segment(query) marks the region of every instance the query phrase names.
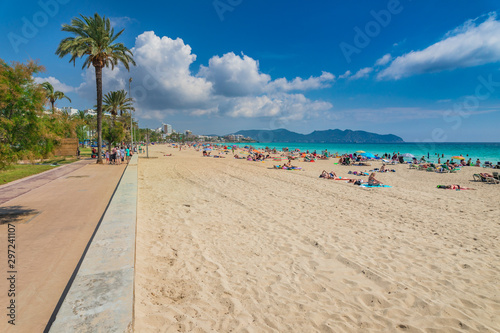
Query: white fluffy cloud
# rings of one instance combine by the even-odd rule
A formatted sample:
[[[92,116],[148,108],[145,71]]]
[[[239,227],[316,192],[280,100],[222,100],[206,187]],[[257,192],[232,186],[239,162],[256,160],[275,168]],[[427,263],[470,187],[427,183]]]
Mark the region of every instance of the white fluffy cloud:
[[[236,55],[232,52],[211,58],[207,66],[200,66],[198,73],[193,73],[190,68],[196,59],[196,55],[192,53],[191,47],[179,38],[174,40],[167,37],[160,37],[151,31],[139,35],[132,50],[137,66],[131,68],[130,73],[121,67],[117,67],[112,71],[108,69],[103,69],[103,92],[120,89],[128,90],[128,79],[132,76],[131,94],[137,103],[139,117],[162,119],[164,115],[176,112],[183,112],[194,115],[218,114],[233,117],[276,117],[282,119],[301,119],[316,112],[333,108],[330,103],[310,100],[300,93],[291,94],[287,91],[302,91],[329,87],[336,77],[324,71],[321,76],[306,79],[296,78],[291,81],[283,78],[273,81],[268,74],[260,72],[258,61],[246,55]],[[83,77],[84,82],[77,88],[77,92],[84,97],[95,100],[95,78],[93,67],[84,72]]]
[[[339,76],[340,79],[345,79],[349,78],[352,74],[353,73],[349,70],[348,69],[345,73]]]
[[[328,72],[323,71],[321,76],[317,77],[311,77],[305,80],[299,77],[296,78],[289,82],[286,78],[277,79],[269,83],[268,88],[271,91],[290,91],[320,89],[326,88],[331,86],[335,79],[334,75]]]
[[[291,94],[282,93],[253,97],[244,97],[233,99],[227,99],[219,104],[219,113],[233,117],[274,117],[286,120],[299,120],[307,117],[316,115],[320,112],[329,110],[333,107],[330,103],[319,101],[312,101],[301,94]]]
[[[195,108],[204,107],[211,98],[212,85],[204,79],[192,76],[189,67],[196,59],[196,55],[192,54],[190,46],[184,44],[183,40],[179,38],[175,40],[165,37],[160,38],[152,32],[145,32],[137,37],[135,46],[132,50],[137,66],[132,66],[129,72],[119,65],[113,70],[106,67],[103,71],[103,93],[114,90],[123,89],[128,90],[128,80],[132,76],[131,94],[138,104],[138,109],[143,114],[149,111],[163,110],[167,111],[178,110],[189,110]],[[84,81],[77,91],[86,98],[95,98],[95,75],[92,66],[83,74]]]
[[[216,56],[209,59],[209,67],[201,66],[198,76],[202,77],[213,84],[214,94],[231,97],[257,95],[263,92],[265,87],[270,80],[270,75],[259,73],[259,62],[245,55],[238,56],[231,52],[220,57]]]
[[[385,69],[380,72],[378,76],[379,79],[391,79],[395,80],[412,75],[433,72],[476,66],[500,61],[500,21],[497,20],[496,13],[490,13],[486,20],[478,24],[480,18],[474,20],[470,20],[461,26],[446,34],[442,40],[420,51],[413,51],[397,58]]]
[[[370,67],[366,67],[359,70],[353,75],[348,78],[351,80],[355,80],[367,77],[373,70],[374,69]]]
[[[376,61],[375,66],[383,66],[387,64],[392,60],[392,56],[389,54],[385,54],[384,56],[380,58]]]
[[[57,79],[49,76],[50,77],[45,78],[41,77],[35,77],[33,81],[39,84],[46,82],[49,82],[53,86],[55,91],[60,91],[66,94],[66,93],[71,92],[75,90],[75,88],[67,85],[61,82]]]

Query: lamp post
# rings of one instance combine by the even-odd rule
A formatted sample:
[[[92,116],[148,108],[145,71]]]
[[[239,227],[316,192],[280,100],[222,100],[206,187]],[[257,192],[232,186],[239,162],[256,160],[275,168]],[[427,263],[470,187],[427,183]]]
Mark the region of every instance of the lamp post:
[[[130,110],[130,127],[131,143],[131,147],[132,153],[134,152],[133,143],[133,128],[132,111],[134,110]],[[132,77],[130,77],[129,80],[129,98],[131,98],[131,87]],[[133,100],[132,101],[133,103]]]

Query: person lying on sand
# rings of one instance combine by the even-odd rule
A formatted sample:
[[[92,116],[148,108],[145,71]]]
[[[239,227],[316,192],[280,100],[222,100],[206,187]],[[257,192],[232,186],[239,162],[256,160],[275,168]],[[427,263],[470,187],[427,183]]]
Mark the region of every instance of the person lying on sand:
[[[368,180],[368,184],[373,186],[374,185],[380,185],[383,183],[375,179],[375,173],[371,173]]]
[[[365,172],[359,171],[349,171],[348,174],[358,175],[363,176],[368,176],[369,174],[368,172],[364,171]]]
[[[454,184],[452,185],[437,185],[437,188],[443,189],[460,190],[476,190],[472,188],[463,187],[459,185]]]
[[[378,169],[376,168],[372,170],[369,171],[372,172],[383,172],[381,173],[390,172],[396,172],[396,170],[394,169],[387,169],[386,170],[385,165],[384,163],[380,169]]]
[[[360,185],[364,183],[364,180],[360,179],[350,179],[349,178],[348,183],[353,183],[355,185]]]
[[[331,179],[340,179],[340,177],[336,177],[338,176],[334,173],[336,172],[331,171],[330,173],[326,172],[326,170],[323,170],[322,174],[319,176],[320,178]]]

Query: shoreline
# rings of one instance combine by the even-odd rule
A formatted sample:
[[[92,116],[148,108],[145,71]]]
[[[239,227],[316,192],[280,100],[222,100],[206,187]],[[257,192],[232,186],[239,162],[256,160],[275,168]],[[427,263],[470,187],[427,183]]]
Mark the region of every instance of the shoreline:
[[[427,153],[429,153],[431,161],[436,161],[438,152],[445,155],[444,159],[450,159],[451,156],[458,155],[462,153],[464,157],[471,158],[474,162],[478,157],[482,162],[489,161],[495,164],[500,161],[500,143],[413,143],[409,142],[401,143],[369,143],[365,144],[359,143],[319,144],[297,143],[281,143],[277,142],[269,143],[226,143],[223,145],[236,145],[243,148],[246,145],[261,149],[266,147],[272,148],[276,147],[279,150],[287,146],[291,151],[297,148],[303,151],[307,149],[311,151],[316,150],[319,152],[327,148],[330,153],[340,153],[338,154],[351,153],[360,149],[368,152],[381,155],[385,153],[392,153],[396,152],[405,153],[413,153],[418,159],[422,156],[427,157]],[[467,146],[479,146],[487,144],[491,146],[490,149],[495,152],[477,154],[477,147],[471,147],[467,148]],[[378,146],[387,146],[387,149],[373,149]],[[463,151],[458,147],[452,151],[448,151],[455,146],[462,146]],[[427,145],[431,145],[425,149],[414,149]],[[438,149],[439,146],[444,146],[444,149]],[[397,148],[395,149],[388,149],[391,147]],[[471,155],[473,151],[476,155]]]

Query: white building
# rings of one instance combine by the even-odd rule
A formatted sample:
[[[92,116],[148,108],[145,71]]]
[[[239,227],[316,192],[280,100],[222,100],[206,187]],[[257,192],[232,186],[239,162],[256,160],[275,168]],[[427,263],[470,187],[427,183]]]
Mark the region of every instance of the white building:
[[[62,107],[60,110],[61,112],[66,113],[71,116],[72,116],[77,114],[79,110],[71,107]]]
[[[163,124],[163,130],[166,135],[171,135],[173,133],[172,126],[169,124]]]
[[[88,109],[84,111],[86,115],[95,116],[97,116],[97,112],[95,110],[91,109]]]

